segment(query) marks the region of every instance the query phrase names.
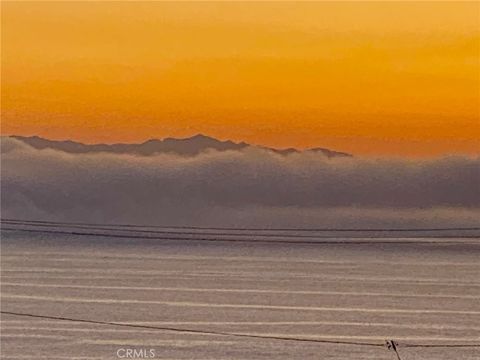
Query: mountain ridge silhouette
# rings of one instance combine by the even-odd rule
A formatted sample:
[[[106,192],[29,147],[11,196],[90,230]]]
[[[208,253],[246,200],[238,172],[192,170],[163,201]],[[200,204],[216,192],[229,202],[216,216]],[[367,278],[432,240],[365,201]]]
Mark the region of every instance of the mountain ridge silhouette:
[[[321,153],[329,158],[334,157],[352,157],[351,154],[319,147],[311,148],[304,150],[300,150],[293,148],[289,148],[279,149],[256,145],[249,144],[245,142],[234,142],[230,140],[223,141],[212,137],[201,134],[198,134],[193,136],[184,138],[176,138],[168,137],[161,139],[152,138],[141,143],[85,144],[80,142],[69,140],[52,140],[36,136],[23,136],[13,135],[9,136],[37,149],[52,149],[65,152],[78,154],[83,153],[106,153],[127,154],[148,156],[156,154],[167,153],[185,156],[192,156],[197,155],[207,150],[227,151],[230,150],[242,150],[248,148],[256,148],[274,152],[281,155],[310,152]]]

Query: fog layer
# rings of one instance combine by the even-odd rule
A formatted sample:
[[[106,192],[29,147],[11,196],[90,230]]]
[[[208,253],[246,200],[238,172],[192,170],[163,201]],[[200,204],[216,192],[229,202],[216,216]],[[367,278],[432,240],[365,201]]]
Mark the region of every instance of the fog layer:
[[[329,159],[319,154],[306,153],[283,156],[267,151],[251,149],[240,151],[208,152],[192,157],[165,155],[139,157],[127,155],[101,154],[69,154],[52,150],[36,150],[21,142],[10,138],[2,138],[2,218],[37,219],[71,221],[117,222],[147,224],[239,226],[460,226],[476,224],[480,214],[480,158],[452,157],[424,160],[338,158]]]

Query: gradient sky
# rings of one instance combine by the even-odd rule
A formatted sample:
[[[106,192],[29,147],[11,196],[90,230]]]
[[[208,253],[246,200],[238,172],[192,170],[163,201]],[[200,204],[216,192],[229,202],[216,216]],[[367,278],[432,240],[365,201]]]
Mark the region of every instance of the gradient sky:
[[[324,147],[366,155],[427,156],[454,153],[478,154],[480,150],[480,2],[439,2],[266,3],[58,2],[2,2],[2,134],[37,135],[54,139],[68,138],[85,142],[139,142],[150,138],[181,137],[202,133],[220,138],[278,147]]]

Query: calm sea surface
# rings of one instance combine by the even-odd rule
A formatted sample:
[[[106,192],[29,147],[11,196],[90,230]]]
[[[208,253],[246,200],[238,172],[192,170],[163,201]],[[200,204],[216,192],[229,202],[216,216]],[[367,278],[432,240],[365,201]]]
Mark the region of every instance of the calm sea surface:
[[[250,243],[155,240],[29,233],[3,231],[1,263],[2,270],[1,307],[4,311],[181,329],[280,337],[346,341],[382,344],[386,338],[399,342],[401,360],[425,359],[440,360],[480,359],[480,348],[407,348],[401,344],[480,344],[480,239],[428,239],[432,243],[385,243],[378,239],[365,244],[334,244]],[[154,354],[156,359],[385,359],[396,360],[396,355],[383,347],[327,344],[124,327],[2,315],[1,328],[2,359],[124,359],[129,348],[146,357]]]

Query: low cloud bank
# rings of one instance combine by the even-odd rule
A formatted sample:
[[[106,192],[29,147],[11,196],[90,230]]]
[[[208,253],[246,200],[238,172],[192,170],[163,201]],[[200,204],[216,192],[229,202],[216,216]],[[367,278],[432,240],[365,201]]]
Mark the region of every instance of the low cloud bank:
[[[188,158],[169,155],[142,157],[107,154],[74,155],[52,150],[36,150],[21,142],[10,138],[2,138],[2,217],[70,221],[117,222],[148,224],[238,226],[430,226],[467,226],[476,225],[480,216],[480,158],[448,157],[430,160],[371,159],[340,158],[328,159],[319,154],[295,154],[283,156],[260,150],[209,152]]]

